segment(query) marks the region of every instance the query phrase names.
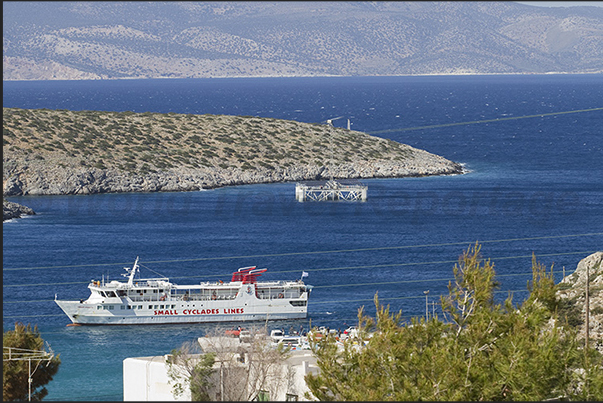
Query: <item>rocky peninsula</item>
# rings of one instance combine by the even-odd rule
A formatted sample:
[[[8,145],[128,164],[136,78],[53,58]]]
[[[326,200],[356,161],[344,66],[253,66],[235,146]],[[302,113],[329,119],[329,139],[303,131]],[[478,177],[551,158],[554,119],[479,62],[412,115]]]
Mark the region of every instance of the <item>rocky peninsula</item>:
[[[326,179],[332,177],[339,179],[383,178],[455,174],[463,173],[462,165],[420,149],[360,132],[318,124],[245,116],[146,113],[3,108],[3,196],[30,195],[60,195],[123,192],[190,191],[233,185]]]

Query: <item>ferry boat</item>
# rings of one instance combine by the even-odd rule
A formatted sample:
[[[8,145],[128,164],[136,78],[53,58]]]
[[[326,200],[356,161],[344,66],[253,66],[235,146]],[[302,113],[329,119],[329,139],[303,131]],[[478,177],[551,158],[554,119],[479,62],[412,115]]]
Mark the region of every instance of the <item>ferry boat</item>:
[[[138,256],[132,267],[123,267],[126,272],[121,275],[127,277],[127,281],[114,280],[109,282],[92,280],[88,286],[91,294],[88,299],[77,301],[59,300],[55,294],[55,301],[74,324],[70,325],[119,325],[142,324],[172,324],[247,321],[289,319],[302,319],[307,317],[307,305],[312,286],[304,284],[303,277],[308,275],[302,271],[302,278],[295,281],[257,281],[267,269],[258,269],[254,266],[241,268],[234,272],[230,281],[204,282],[192,285],[177,285],[165,277],[143,279],[135,278],[139,270]]]

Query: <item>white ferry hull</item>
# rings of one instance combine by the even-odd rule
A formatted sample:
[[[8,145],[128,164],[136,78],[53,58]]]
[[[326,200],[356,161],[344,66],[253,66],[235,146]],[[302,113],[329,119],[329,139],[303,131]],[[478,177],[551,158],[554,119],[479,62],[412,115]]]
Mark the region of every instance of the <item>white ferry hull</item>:
[[[303,319],[307,317],[307,303],[312,286],[305,285],[301,279],[296,281],[257,281],[257,277],[267,270],[253,267],[243,268],[234,273],[231,282],[207,282],[189,285],[179,285],[169,282],[168,278],[135,279],[135,275],[138,271],[138,258],[131,269],[125,268],[129,273],[128,282],[113,281],[106,283],[92,280],[88,287],[92,293],[88,299],[78,301],[54,300],[74,324],[89,325],[175,324],[198,323],[259,321],[289,319]]]
[[[300,307],[294,310],[288,308],[282,304],[262,307],[256,306],[252,308],[240,307],[228,307],[216,304],[189,304],[189,307],[179,306],[174,309],[143,309],[135,311],[118,308],[112,311],[99,309],[95,306],[77,301],[55,300],[57,304],[74,324],[87,325],[122,325],[145,324],[173,324],[259,321],[272,320],[303,319],[307,317],[307,309]],[[161,305],[153,302],[153,306]]]

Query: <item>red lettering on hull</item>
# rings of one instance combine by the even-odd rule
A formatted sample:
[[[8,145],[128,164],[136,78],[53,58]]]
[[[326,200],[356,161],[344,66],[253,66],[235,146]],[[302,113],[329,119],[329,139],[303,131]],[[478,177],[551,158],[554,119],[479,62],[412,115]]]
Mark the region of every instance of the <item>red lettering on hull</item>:
[[[224,314],[243,314],[243,308],[224,308],[223,311]]]
[[[178,315],[177,311],[173,310],[155,310],[154,313],[154,315]]]
[[[186,309],[182,311],[182,315],[201,315],[234,314],[244,314],[244,308],[223,308],[222,312],[218,309]],[[153,315],[178,315],[178,312],[175,310],[155,310]]]

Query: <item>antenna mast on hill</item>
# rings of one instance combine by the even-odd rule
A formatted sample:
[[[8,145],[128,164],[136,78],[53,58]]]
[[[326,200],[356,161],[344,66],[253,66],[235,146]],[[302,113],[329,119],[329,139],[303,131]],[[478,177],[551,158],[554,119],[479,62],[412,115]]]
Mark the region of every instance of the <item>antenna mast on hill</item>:
[[[331,181],[335,180],[334,179],[333,172],[334,171],[333,166],[333,148],[332,143],[333,131],[334,125],[333,127],[332,121],[345,117],[343,116],[339,116],[339,117],[328,119],[326,121],[327,125],[330,126],[329,131],[329,136],[330,158],[330,163]]]
[[[301,183],[296,183],[296,198],[299,202],[308,201],[324,201],[331,200],[354,201],[366,201],[367,197],[367,186],[359,185],[342,184],[334,180],[333,151],[333,147],[332,143],[334,127],[332,122],[345,116],[339,116],[339,117],[327,119],[326,123],[328,127],[330,155],[329,169],[331,178],[323,185],[309,185]],[[350,130],[350,120],[348,119],[347,129]]]

